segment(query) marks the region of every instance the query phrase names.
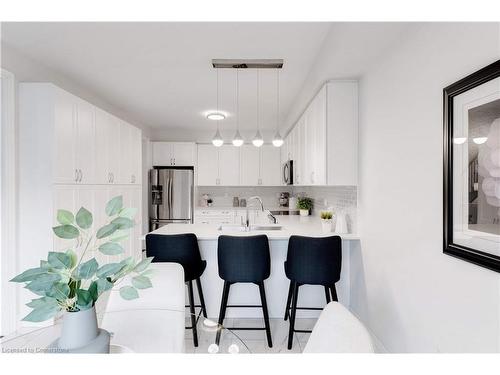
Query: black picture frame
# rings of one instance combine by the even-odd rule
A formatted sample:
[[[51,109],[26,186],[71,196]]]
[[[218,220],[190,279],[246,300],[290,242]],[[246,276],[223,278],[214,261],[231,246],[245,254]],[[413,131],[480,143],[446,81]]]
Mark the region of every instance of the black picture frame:
[[[443,185],[443,253],[500,273],[500,257],[492,254],[460,245],[453,242],[453,101],[454,97],[496,78],[500,77],[500,60],[499,60],[450,85],[443,89],[443,122],[444,126],[443,139],[444,164]]]

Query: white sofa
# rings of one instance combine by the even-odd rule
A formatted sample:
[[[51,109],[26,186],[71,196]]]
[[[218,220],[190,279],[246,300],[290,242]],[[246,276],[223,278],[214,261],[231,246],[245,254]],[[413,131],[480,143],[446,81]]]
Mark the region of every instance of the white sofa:
[[[361,322],[346,308],[338,302],[331,302],[325,307],[320,316],[313,329],[310,337],[304,349],[304,353],[373,353],[374,349],[370,334]]]
[[[139,290],[140,298],[132,300],[125,300],[120,297],[118,288],[131,283],[126,279],[114,288],[110,292],[104,315],[100,326],[113,334],[112,345],[120,345],[138,353],[179,353],[184,352],[185,322],[185,296],[184,273],[182,266],[175,263],[152,263],[150,266],[153,271],[151,278],[153,287]]]

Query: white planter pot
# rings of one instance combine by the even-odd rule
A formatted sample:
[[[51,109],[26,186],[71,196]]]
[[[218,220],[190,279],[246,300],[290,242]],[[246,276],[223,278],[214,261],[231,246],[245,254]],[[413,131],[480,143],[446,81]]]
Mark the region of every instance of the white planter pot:
[[[330,219],[323,219],[321,220],[322,228],[322,232],[325,233],[330,233],[332,230],[332,220]]]
[[[63,317],[63,321],[61,335],[57,342],[58,348],[67,350],[71,352],[100,353],[109,353],[109,345],[110,337],[108,331],[98,329],[95,307],[86,310],[75,312],[66,312]]]
[[[300,209],[300,216],[309,216],[309,210],[306,210]]]

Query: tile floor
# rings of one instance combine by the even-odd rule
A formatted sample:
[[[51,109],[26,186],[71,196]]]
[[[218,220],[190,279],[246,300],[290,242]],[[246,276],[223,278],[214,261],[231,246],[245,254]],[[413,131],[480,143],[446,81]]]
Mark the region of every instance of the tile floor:
[[[271,333],[273,343],[273,347],[269,348],[267,344],[266,334],[264,330],[255,331],[235,330],[231,332],[223,332],[219,348],[219,353],[227,353],[231,345],[236,344],[240,353],[301,353],[310,335],[309,333],[295,333],[293,348],[288,351],[287,346],[289,323],[281,319],[270,319]],[[215,342],[216,331],[204,328],[202,318],[198,323],[198,336],[199,346],[195,348],[193,344],[192,334],[192,330],[186,330],[185,341],[185,349],[186,353],[209,353],[209,346]],[[233,319],[229,318],[224,321],[226,327],[263,327],[263,319]],[[317,319],[302,319],[296,318],[296,329],[312,329]],[[187,320],[186,325],[190,324]]]

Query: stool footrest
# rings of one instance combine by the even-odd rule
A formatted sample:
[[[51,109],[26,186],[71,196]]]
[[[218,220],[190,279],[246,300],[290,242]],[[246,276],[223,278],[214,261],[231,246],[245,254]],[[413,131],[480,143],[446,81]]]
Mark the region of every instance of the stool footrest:
[[[300,333],[310,333],[313,331],[311,330],[300,330],[294,329],[293,332]]]
[[[228,305],[225,307],[232,308],[262,308],[262,305]]]
[[[234,330],[264,330],[267,328],[263,327],[264,328],[256,327],[224,327],[225,329]]]
[[[322,310],[325,308],[315,307],[296,307],[296,310]],[[291,310],[291,307],[289,307],[288,310]]]

